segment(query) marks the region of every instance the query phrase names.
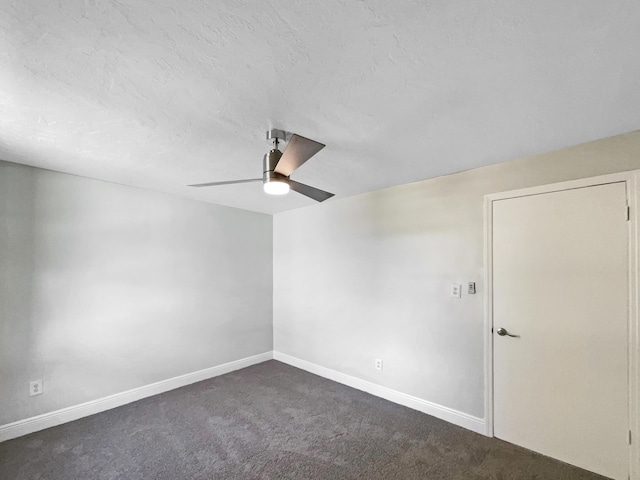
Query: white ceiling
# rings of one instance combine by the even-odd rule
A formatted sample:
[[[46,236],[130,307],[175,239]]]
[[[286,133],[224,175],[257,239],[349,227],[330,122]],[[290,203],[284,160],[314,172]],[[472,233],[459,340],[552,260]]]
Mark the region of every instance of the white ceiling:
[[[290,0],[153,0],[84,1],[0,0],[0,159],[175,194],[186,197],[263,212],[274,213],[315,203],[293,192],[285,197],[268,197],[257,183],[190,190],[185,184],[262,176],[262,157],[269,147],[263,137],[268,127],[282,128],[325,143],[327,147],[291,177],[337,194],[337,198],[525,156],[640,128],[640,0],[440,0],[382,1],[329,0],[310,2]]]

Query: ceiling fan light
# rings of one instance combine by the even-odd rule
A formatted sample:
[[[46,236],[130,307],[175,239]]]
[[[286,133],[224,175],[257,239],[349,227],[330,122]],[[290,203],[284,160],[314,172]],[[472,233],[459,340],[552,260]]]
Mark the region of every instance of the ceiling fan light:
[[[271,179],[263,184],[264,190],[267,194],[276,195],[282,195],[287,194],[290,190],[289,184],[284,181],[280,181]]]

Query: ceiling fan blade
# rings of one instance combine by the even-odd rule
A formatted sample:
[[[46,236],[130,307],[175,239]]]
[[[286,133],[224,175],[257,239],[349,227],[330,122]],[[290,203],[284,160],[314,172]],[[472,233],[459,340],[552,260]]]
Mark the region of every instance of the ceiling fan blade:
[[[321,202],[330,198],[335,195],[308,185],[293,181],[294,180],[289,180],[289,184],[291,189],[297,192],[315,200]]]
[[[294,171],[322,149],[325,145],[301,136],[294,134],[291,138],[280,159],[275,168],[275,172],[288,177]]]
[[[254,179],[248,179],[228,181],[217,182],[213,182],[198,184],[188,185],[186,186],[193,187],[203,187],[214,186],[234,184],[247,183],[252,182],[263,181],[263,178],[258,178]]]

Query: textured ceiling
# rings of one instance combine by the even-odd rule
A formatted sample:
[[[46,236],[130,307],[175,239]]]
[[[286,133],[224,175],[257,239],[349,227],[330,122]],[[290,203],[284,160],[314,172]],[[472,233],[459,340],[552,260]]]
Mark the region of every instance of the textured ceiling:
[[[0,0],[0,159],[155,190],[226,205],[272,213],[315,203],[295,193],[282,197],[266,196],[258,183],[189,190],[185,184],[261,176],[263,154],[269,149],[263,134],[269,127],[281,128],[322,142],[328,146],[293,175],[294,179],[335,193],[337,198],[542,152],[640,128],[640,0],[562,0],[522,1],[518,0],[382,1],[326,0],[321,2],[221,0],[90,1]]]

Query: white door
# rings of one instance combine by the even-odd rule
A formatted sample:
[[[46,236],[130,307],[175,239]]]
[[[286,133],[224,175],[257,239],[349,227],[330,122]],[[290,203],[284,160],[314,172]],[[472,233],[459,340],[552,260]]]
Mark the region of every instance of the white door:
[[[626,213],[626,184],[622,182],[493,201],[493,228],[494,434],[501,439],[617,480],[627,480],[629,471],[628,428],[628,225]],[[499,334],[500,327],[517,338]]]

